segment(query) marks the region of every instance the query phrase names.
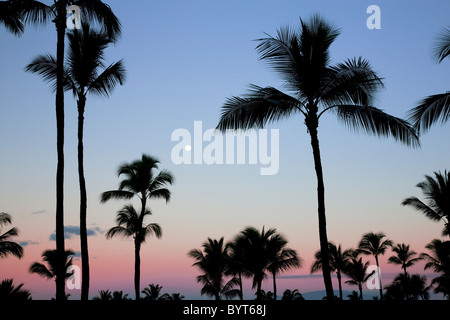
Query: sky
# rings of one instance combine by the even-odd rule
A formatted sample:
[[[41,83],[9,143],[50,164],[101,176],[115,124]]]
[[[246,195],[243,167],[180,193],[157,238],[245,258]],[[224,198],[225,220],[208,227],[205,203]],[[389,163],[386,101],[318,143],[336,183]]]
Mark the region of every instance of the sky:
[[[228,97],[243,94],[250,84],[282,88],[282,79],[258,58],[255,39],[274,34],[282,26],[299,27],[299,18],[306,20],[318,13],[342,31],[330,49],[333,64],[355,57],[364,57],[384,80],[386,88],[379,92],[376,106],[395,116],[403,117],[425,96],[448,91],[448,60],[437,65],[432,58],[432,49],[436,36],[448,23],[450,3],[442,1],[291,1],[257,0],[127,1],[109,0],[109,4],[122,23],[123,29],[120,41],[106,50],[108,64],[123,59],[127,72],[126,84],[116,88],[109,99],[88,96],[85,118],[85,172],[88,194],[88,218],[91,279],[90,297],[97,295],[99,290],[121,290],[133,297],[133,241],[124,239],[105,239],[105,232],[115,225],[115,214],[128,202],[116,201],[100,204],[99,197],[101,193],[118,187],[117,167],[147,154],[159,158],[161,168],[169,170],[175,176],[171,202],[153,201],[149,204],[153,214],[148,221],[160,224],[163,230],[163,239],[148,238],[141,251],[141,289],[152,283],[163,285],[163,292],[179,292],[189,299],[200,299],[200,286],[194,279],[199,274],[186,254],[192,249],[201,247],[208,237],[228,241],[247,226],[274,228],[285,236],[303,260],[303,267],[286,273],[287,278],[278,280],[279,293],[288,288],[305,293],[324,289],[322,279],[309,273],[315,252],[319,246],[315,174],[309,137],[301,119],[295,117],[272,124],[267,129],[279,130],[279,171],[273,175],[260,175],[261,164],[175,164],[171,155],[178,142],[171,139],[174,130],[185,129],[194,136],[194,121],[201,121],[202,133],[217,126],[222,106]],[[54,283],[27,272],[32,262],[39,261],[44,250],[54,248],[55,212],[56,131],[54,94],[38,76],[24,72],[24,68],[37,54],[56,53],[56,32],[52,25],[35,27],[29,25],[22,37],[16,37],[0,27],[0,211],[9,213],[20,232],[17,241],[24,245],[24,258],[9,257],[0,261],[0,279],[12,278],[30,290],[34,299],[48,299],[54,296]],[[370,136],[348,129],[331,114],[322,118],[319,131],[324,173],[328,239],[347,248],[356,247],[363,234],[369,232],[383,232],[396,243],[407,243],[417,252],[425,252],[425,245],[435,238],[440,238],[443,224],[431,222],[419,213],[400,204],[408,196],[422,196],[416,184],[434,172],[448,170],[450,125],[437,125],[421,137],[421,148],[409,148],[390,139]],[[68,92],[65,97],[65,202],[66,248],[79,251],[78,220],[79,200],[77,165],[77,109],[73,97]],[[380,259],[383,282],[387,284],[400,271],[400,267],[386,264],[390,251]],[[366,22],[370,15],[366,11],[371,4],[379,6],[381,14],[381,29],[368,29]],[[245,298],[254,298],[248,281],[244,287]],[[80,290],[67,290],[75,300],[80,296]],[[423,274],[423,262],[410,269]],[[263,284],[264,290],[272,290],[270,277]],[[374,265],[373,257],[364,257]],[[352,290],[357,288],[346,285],[345,289]],[[74,264],[81,265],[76,256]]]

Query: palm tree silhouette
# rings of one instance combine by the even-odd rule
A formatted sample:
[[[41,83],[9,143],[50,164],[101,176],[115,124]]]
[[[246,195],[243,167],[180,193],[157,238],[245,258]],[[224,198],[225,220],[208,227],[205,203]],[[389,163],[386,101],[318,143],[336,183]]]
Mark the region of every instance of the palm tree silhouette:
[[[37,15],[43,14],[44,16],[43,20],[46,20],[45,16],[46,14],[45,5],[38,1],[28,0],[11,0],[7,1],[0,1],[0,24],[3,24],[9,32],[13,33],[16,36],[21,36],[24,31],[24,19],[29,18],[26,20],[38,20],[42,19]],[[30,14],[35,17],[29,17]]]
[[[379,262],[378,257],[384,254],[388,248],[392,246],[392,241],[388,239],[382,240],[386,237],[384,233],[374,233],[370,232],[363,235],[358,247],[358,252],[367,255],[373,255],[375,259],[378,271],[379,271]],[[382,273],[378,272],[379,288],[380,296],[380,300],[384,299],[383,298],[381,278],[381,274]]]
[[[426,277],[418,275],[419,274],[410,275],[406,273],[401,273],[396,276],[393,282],[386,287],[386,300],[418,300],[420,296],[421,300],[429,300],[429,292],[428,294],[429,287],[426,286]]]
[[[202,245],[203,250],[199,249],[194,249],[188,252],[188,256],[195,260],[194,266],[195,266],[203,273],[197,277],[197,282],[202,283],[201,295],[207,294],[205,295],[216,298],[214,300],[220,300],[224,297],[229,299],[239,295],[239,291],[233,288],[239,283],[239,279],[233,276],[230,280],[226,281],[225,277],[228,273],[227,271],[229,258],[227,246],[224,243],[224,239],[223,237],[217,240],[209,238]]]
[[[240,247],[240,243],[236,243],[233,241],[227,244],[229,258],[227,271],[226,275],[237,276],[239,283],[239,296],[240,300],[243,300],[243,290],[242,277],[251,277],[251,272],[246,269],[246,258],[243,253],[243,251]]]
[[[439,122],[442,123],[446,122],[450,116],[450,90],[445,93],[432,95],[425,98],[415,107],[409,111],[409,119],[414,125],[418,132],[429,130],[431,126]],[[450,27],[446,27],[438,36],[437,40],[433,49],[434,53],[434,59],[437,63],[441,63],[444,59],[449,57],[450,53]]]
[[[367,270],[370,262],[363,263],[362,258],[356,259],[358,258],[352,258],[348,263],[345,269],[344,273],[351,278],[345,283],[358,286],[359,291],[360,295],[360,300],[363,300],[363,296],[362,285],[373,275],[375,271],[367,275]]]
[[[47,265],[37,262],[35,262],[30,266],[29,271],[31,273],[35,273],[44,278],[48,280],[55,279],[56,284],[57,277],[60,273],[58,259],[58,254],[57,250],[47,250],[42,253],[42,257],[43,261],[47,263]],[[70,255],[74,255],[74,252],[70,250],[66,250],[65,253],[64,267],[63,270],[64,276],[64,280],[69,278],[74,274],[66,271],[72,264],[72,258],[69,259]],[[63,300],[67,300],[67,296],[65,295]]]
[[[110,239],[115,236],[126,237],[131,237],[134,239],[135,251],[135,279],[134,284],[135,286],[136,300],[140,300],[140,250],[142,245],[148,236],[155,235],[158,239],[162,237],[162,231],[159,225],[155,223],[152,223],[145,225],[144,221],[146,216],[153,214],[149,210],[145,210],[143,214],[138,214],[132,205],[126,205],[123,209],[119,211],[116,219],[117,225],[106,232],[106,238]]]
[[[80,191],[80,233],[82,268],[82,280],[81,297],[84,301],[88,299],[90,274],[89,269],[89,261],[87,231],[87,195],[84,171],[84,149],[83,145],[84,115],[86,103],[88,95],[98,95],[108,97],[117,84],[123,84],[125,77],[125,70],[121,60],[106,67],[104,63],[104,51],[112,41],[106,32],[98,32],[91,29],[88,24],[84,23],[81,30],[75,30],[68,33],[69,49],[65,71],[65,90],[71,90],[77,100],[78,118],[78,167]],[[56,89],[56,75],[57,68],[56,59],[50,55],[39,55],[24,70],[43,76],[44,80],[51,82],[53,89]]]
[[[162,295],[160,293],[163,287],[157,284],[157,285],[153,284],[149,284],[149,286],[142,291],[145,300],[158,300],[160,299]]]
[[[428,218],[433,221],[444,221],[444,227],[442,235],[450,236],[450,172],[444,171],[444,173],[438,172],[434,172],[435,178],[425,175],[425,181],[420,182],[416,186],[421,189],[424,196],[428,203],[423,202],[416,197],[409,197],[402,202],[402,205],[409,206],[424,214]]]
[[[121,301],[130,300],[132,299],[128,298],[128,294],[124,294],[122,290],[118,291],[114,291],[112,294],[112,299],[110,300],[117,301]]]
[[[101,290],[99,291],[99,295],[98,297],[94,297],[93,300],[109,301],[112,300],[113,297],[111,292],[108,290]]]
[[[280,300],[289,301],[293,301],[304,300],[303,296],[301,294],[298,290],[299,289],[289,290],[291,289],[286,289],[283,293],[282,299]]]
[[[118,176],[124,175],[126,177],[119,183],[119,189],[103,192],[101,196],[101,203],[105,203],[111,199],[130,199],[136,196],[140,199],[141,205],[141,211],[138,217],[138,221],[136,226],[129,226],[135,229],[139,233],[143,225],[143,220],[150,212],[146,207],[147,201],[153,199],[164,199],[167,203],[171,197],[171,193],[167,186],[172,184],[174,179],[171,173],[166,170],[159,170],[158,166],[160,162],[156,159],[148,155],[143,154],[141,158],[130,163],[125,163],[120,166],[118,170]],[[139,253],[143,234],[138,234],[135,238],[135,287],[136,299],[139,299],[140,291],[140,257]],[[158,237],[158,233],[154,234]]]
[[[387,263],[401,265],[405,275],[407,275],[407,271],[406,269],[413,266],[417,261],[423,260],[419,257],[414,257],[418,254],[414,251],[410,250],[410,246],[403,243],[401,244],[397,244],[396,246],[392,247],[392,251],[397,255],[390,256]]]
[[[296,251],[290,248],[286,247],[288,242],[283,235],[278,233],[273,235],[270,239],[267,247],[269,260],[269,263],[267,267],[267,271],[271,273],[273,277],[273,299],[277,301],[277,296],[276,275],[283,271],[287,271],[293,268],[300,268],[303,260],[298,256]]]
[[[64,89],[65,85],[64,64],[65,40],[67,24],[67,9],[72,5],[76,5],[80,10],[81,17],[82,21],[91,22],[98,22],[111,38],[115,40],[119,37],[121,30],[121,26],[118,19],[114,14],[109,6],[100,0],[55,0],[53,4],[49,5],[36,1],[37,5],[29,6],[23,14],[23,20],[31,22],[35,24],[51,21],[55,24],[57,35],[56,76],[56,97],[55,102],[57,137],[57,161],[56,184],[56,248],[58,255],[57,262],[59,266],[57,269],[60,273],[56,275],[56,300],[61,301],[65,300],[65,278],[64,271],[65,255],[64,232]],[[87,293],[83,292],[82,299],[87,299]],[[23,3],[29,3],[28,0]]]
[[[18,236],[18,228],[14,227],[2,234],[0,233],[0,258],[3,258],[11,254],[19,258],[19,259],[23,257],[23,249],[20,245],[13,241],[10,241],[11,238]],[[11,223],[11,217],[8,213],[0,212],[0,230],[1,232],[1,227]]]
[[[267,267],[269,266],[270,262],[268,247],[270,239],[276,234],[276,229],[272,228],[266,231],[263,226],[261,233],[255,227],[247,227],[234,238],[233,242],[239,249],[244,260],[244,268],[253,276],[252,288],[256,288],[257,299],[262,298],[258,295],[261,293],[262,282],[266,275]]]
[[[0,284],[0,301],[4,302],[11,301],[21,301],[32,300],[30,291],[26,289],[22,289],[22,288],[24,284],[22,283],[17,286],[16,287],[13,283],[13,279],[4,279]]]
[[[235,96],[228,99],[222,108],[221,118],[217,128],[223,131],[230,129],[247,129],[257,127],[261,128],[266,124],[298,114],[304,121],[310,136],[317,179],[318,214],[320,245],[322,253],[322,270],[327,296],[331,301],[334,297],[330,273],[325,207],[325,192],[318,133],[319,121],[325,113],[333,112],[347,125],[378,136],[391,136],[408,145],[419,146],[419,141],[414,131],[406,121],[389,115],[376,107],[372,106],[376,91],[384,86],[382,81],[372,69],[368,61],[361,58],[355,58],[336,65],[330,65],[330,46],[339,34],[338,30],[317,15],[308,23],[301,20],[301,27],[299,31],[283,28],[279,30],[277,36],[259,39],[257,49],[261,59],[269,62],[285,81],[285,86],[293,95],[288,95],[272,87],[260,87],[253,84],[248,94],[242,97]]]
[[[420,257],[428,262],[424,266],[424,270],[431,269],[440,276],[434,278],[431,283],[432,286],[435,286],[434,291],[436,293],[442,293],[450,301],[450,241],[442,241],[438,239],[434,239],[428,244],[424,247],[430,251],[430,253],[421,253]]]
[[[347,264],[354,256],[354,249],[347,249],[343,251],[340,244],[337,248],[333,242],[329,242],[329,258],[330,268],[331,272],[336,272],[339,288],[339,296],[341,300],[343,300],[342,285],[342,274],[345,270]],[[311,268],[311,274],[318,271],[322,269],[322,263],[321,252],[319,249],[315,254],[315,260]]]

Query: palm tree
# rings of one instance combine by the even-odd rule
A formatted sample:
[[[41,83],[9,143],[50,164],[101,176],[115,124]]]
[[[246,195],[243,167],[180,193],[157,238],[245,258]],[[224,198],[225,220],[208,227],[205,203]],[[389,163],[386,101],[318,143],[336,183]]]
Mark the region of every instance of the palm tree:
[[[450,90],[445,93],[432,95],[425,98],[415,107],[409,111],[409,119],[414,125],[418,132],[429,130],[431,126],[439,122],[442,123],[446,122],[449,118],[450,114]],[[438,36],[434,49],[434,59],[437,63],[441,63],[444,59],[449,57],[450,51],[450,27],[446,27]]]
[[[21,36],[24,31],[24,24],[25,20],[36,22],[45,22],[47,19],[47,6],[39,1],[29,0],[10,0],[6,1],[0,1],[0,24],[4,24],[5,28],[16,36]]]
[[[352,258],[348,263],[344,273],[351,278],[345,283],[358,286],[359,291],[360,295],[360,300],[363,300],[363,296],[362,285],[372,276],[374,272],[367,274],[367,270],[370,262],[363,263],[362,258],[356,259],[358,258]]]
[[[247,227],[234,238],[233,242],[239,249],[244,259],[244,268],[253,276],[252,288],[256,288],[256,292],[257,296],[261,292],[262,282],[266,275],[267,268],[271,262],[268,249],[270,239],[276,234],[276,229],[272,228],[266,231],[263,226],[261,233],[253,227]]]
[[[4,279],[0,284],[0,301],[4,302],[7,301],[23,301],[32,300],[30,291],[22,288],[24,284],[22,283],[17,286],[14,286],[13,281],[13,279]]]
[[[301,294],[298,290],[299,289],[289,290],[291,289],[286,289],[283,293],[282,299],[280,300],[289,301],[293,301],[304,300],[303,296]]]
[[[93,300],[97,300],[106,301],[112,300],[113,297],[111,292],[108,290],[101,290],[99,291],[99,295],[98,297],[94,297]]]
[[[328,298],[334,297],[330,273],[325,207],[325,190],[318,134],[319,121],[325,113],[334,112],[346,125],[360,129],[367,133],[383,136],[391,136],[408,145],[418,146],[419,142],[415,132],[406,121],[389,115],[372,105],[377,89],[384,87],[382,81],[372,69],[368,61],[361,58],[350,59],[341,64],[330,65],[330,46],[339,34],[339,30],[330,25],[316,14],[308,24],[301,19],[301,27],[298,31],[287,28],[280,29],[276,37],[269,36],[258,40],[257,50],[261,59],[269,62],[285,81],[285,86],[292,94],[286,94],[272,87],[263,87],[252,85],[248,94],[242,97],[230,97],[222,108],[221,118],[217,128],[223,131],[229,129],[247,129],[257,127],[261,128],[266,124],[298,114],[304,122],[310,136],[317,179],[318,214],[320,246],[323,258],[322,271]]]
[[[162,286],[158,285],[159,284],[155,285],[152,283],[153,284],[148,284],[150,285],[141,292],[145,295],[144,299],[147,300],[158,300],[161,298],[161,294],[160,293],[162,289]]]
[[[56,76],[56,97],[55,101],[57,136],[57,161],[56,184],[56,250],[58,254],[57,262],[59,266],[57,269],[60,273],[56,275],[56,300],[61,301],[65,300],[65,278],[64,271],[65,255],[64,232],[64,126],[64,89],[65,85],[64,64],[65,39],[67,24],[67,10],[69,6],[76,5],[80,10],[81,17],[82,21],[91,22],[98,22],[111,38],[115,40],[119,37],[121,30],[121,26],[118,19],[114,14],[109,6],[100,0],[55,0],[52,5],[46,5],[40,2],[36,5],[30,7],[23,14],[23,18],[25,22],[40,23],[45,23],[50,20],[55,24],[57,35]],[[87,299],[86,293],[82,296]]]
[[[229,258],[227,271],[226,275],[237,276],[239,283],[239,296],[240,300],[243,300],[243,290],[242,277],[251,277],[251,272],[246,269],[246,258],[243,253],[242,248],[239,247],[240,243],[236,243],[233,241],[227,244]]]
[[[267,267],[268,272],[272,273],[273,279],[273,299],[277,301],[277,296],[276,275],[283,271],[287,271],[294,268],[300,268],[303,260],[298,256],[296,251],[290,248],[286,247],[288,241],[280,234],[278,233],[273,235],[270,239],[267,247],[269,259],[269,263]]]
[[[233,287],[237,285],[239,280],[233,276],[230,280],[226,281],[225,276],[227,275],[228,261],[229,261],[228,248],[224,243],[224,239],[223,237],[218,240],[209,238],[202,245],[203,249],[192,249],[187,255],[195,260],[194,266],[195,266],[203,273],[197,277],[197,282],[202,283],[201,295],[207,294],[205,295],[216,298],[214,300],[220,300],[224,297],[228,299],[236,296],[240,293]]]
[[[333,242],[329,242],[329,260],[330,268],[331,272],[336,272],[339,288],[339,294],[340,300],[343,300],[342,285],[342,274],[345,270],[347,264],[354,256],[354,249],[347,249],[343,251],[340,244],[337,248]],[[322,269],[322,263],[321,252],[319,249],[315,254],[315,260],[311,268],[311,274],[318,271]]]
[[[122,290],[118,291],[114,291],[112,294],[112,299],[110,300],[117,301],[121,301],[130,300],[130,298],[128,298],[128,294],[124,294]]]
[[[428,218],[433,221],[444,221],[444,228],[442,234],[450,236],[450,227],[449,223],[450,219],[450,172],[444,171],[444,175],[440,172],[434,172],[435,178],[425,175],[425,181],[420,182],[416,186],[421,189],[426,200],[426,204],[416,197],[409,197],[402,202],[402,205],[409,206],[424,214]]]
[[[437,286],[433,289],[435,293],[441,293],[450,300],[450,241],[442,241],[438,239],[434,239],[428,244],[424,247],[430,251],[430,253],[422,253],[420,257],[428,262],[424,265],[424,270],[431,269],[440,275],[432,280],[431,284]]]
[[[57,280],[58,270],[59,266],[58,261],[58,254],[57,250],[45,250],[42,255],[43,261],[47,263],[47,265],[37,262],[35,262],[30,266],[29,271],[31,273],[35,273],[48,280],[53,279]],[[74,252],[70,250],[65,250],[65,262],[63,271],[65,276],[64,281],[74,274],[66,271],[72,264],[72,258],[68,259],[71,255],[74,255]],[[64,300],[66,300],[66,296],[65,294]]]
[[[147,201],[153,199],[164,199],[167,203],[171,197],[171,193],[167,186],[172,184],[174,179],[171,173],[166,170],[159,170],[158,166],[160,162],[156,159],[148,155],[143,154],[141,159],[129,163],[125,163],[120,166],[118,170],[118,176],[124,175],[126,177],[119,183],[119,189],[104,192],[101,196],[101,203],[105,203],[111,199],[130,199],[135,196],[139,198],[141,203],[141,212],[139,215],[138,228],[143,225],[143,220],[149,211],[146,207]],[[135,254],[135,287],[136,299],[139,299],[140,275],[140,258],[139,253],[141,240],[139,236],[135,240],[136,247]]]
[[[428,294],[429,287],[426,286],[426,277],[415,274],[410,276],[409,274],[405,273],[400,273],[394,280],[391,284],[386,287],[386,299],[393,300],[418,300],[419,296],[422,300],[429,300],[429,292]]]
[[[0,258],[4,258],[10,254],[15,256],[19,258],[19,259],[23,257],[23,247],[16,243],[17,242],[10,241],[10,238],[18,236],[18,229],[14,227],[2,234],[0,233]],[[0,232],[2,226],[9,224],[11,224],[11,217],[8,213],[0,212]]]
[[[65,71],[65,89],[72,91],[74,96],[77,100],[78,114],[78,167],[80,191],[80,233],[82,268],[82,282],[81,297],[84,302],[88,299],[90,278],[87,233],[87,195],[84,171],[84,149],[83,145],[84,113],[88,95],[98,95],[108,97],[117,84],[123,84],[125,77],[125,70],[121,60],[106,67],[104,63],[104,51],[112,41],[105,32],[97,32],[93,30],[85,23],[80,30],[76,30],[68,33],[69,45],[69,51]],[[56,87],[56,59],[50,55],[39,55],[24,70],[43,76],[44,80],[52,82],[54,90]]]
[[[126,237],[131,237],[134,239],[135,251],[135,273],[134,280],[136,300],[140,300],[140,252],[141,246],[145,241],[148,236],[155,235],[159,240],[162,236],[162,229],[158,224],[152,223],[145,225],[144,221],[146,216],[148,216],[152,214],[150,210],[145,210],[144,213],[138,214],[132,205],[126,205],[123,209],[118,212],[116,219],[117,225],[109,230],[106,234],[106,238],[110,239],[115,236]]]
[[[363,235],[358,247],[358,252],[367,255],[374,255],[376,263],[378,272],[380,299],[381,301],[383,298],[382,290],[381,275],[379,265],[379,261],[378,257],[384,254],[389,247],[392,247],[392,241],[388,239],[382,240],[386,237],[384,233],[374,233],[370,232]]]
[[[387,263],[401,265],[405,275],[407,275],[407,273],[406,269],[413,266],[417,261],[423,260],[419,257],[414,257],[418,254],[414,251],[410,250],[410,246],[403,243],[402,244],[398,244],[394,247],[392,247],[392,251],[397,255],[390,256]]]

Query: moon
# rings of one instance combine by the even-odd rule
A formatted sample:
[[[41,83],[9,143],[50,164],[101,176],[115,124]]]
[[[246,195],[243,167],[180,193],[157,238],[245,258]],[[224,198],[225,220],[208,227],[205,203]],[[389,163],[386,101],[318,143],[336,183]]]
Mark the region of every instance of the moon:
[[[190,145],[186,145],[185,148],[186,151],[191,151],[191,146]]]

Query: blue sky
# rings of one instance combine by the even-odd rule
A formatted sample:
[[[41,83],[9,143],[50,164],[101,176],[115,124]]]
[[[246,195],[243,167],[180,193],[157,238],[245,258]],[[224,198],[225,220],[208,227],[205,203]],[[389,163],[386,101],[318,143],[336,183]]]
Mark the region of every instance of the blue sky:
[[[118,186],[117,168],[123,161],[132,161],[144,153],[159,157],[162,167],[174,173],[173,200],[167,205],[159,201],[151,205],[154,221],[160,223],[165,233],[162,240],[151,240],[143,259],[162,256],[160,263],[175,264],[170,270],[195,281],[196,270],[191,267],[186,252],[199,246],[208,237],[229,239],[247,225],[275,227],[287,236],[291,244],[306,261],[305,267],[295,273],[308,274],[313,253],[319,246],[317,224],[316,183],[309,137],[301,120],[293,118],[269,126],[280,130],[280,169],[276,176],[259,176],[259,165],[173,165],[170,155],[175,143],[170,140],[171,134],[177,128],[193,129],[194,121],[202,121],[204,129],[216,127],[225,98],[244,93],[250,83],[281,88],[282,82],[276,73],[258,59],[255,40],[264,36],[264,32],[274,35],[280,26],[299,26],[299,18],[308,19],[317,12],[341,29],[341,34],[330,49],[333,63],[360,56],[367,58],[385,82],[386,87],[379,95],[377,107],[401,118],[425,96],[448,91],[448,60],[438,66],[431,58],[433,39],[448,23],[450,3],[442,1],[228,1],[136,1],[107,1],[124,25],[121,41],[107,50],[107,61],[111,63],[123,58],[127,69],[127,82],[113,92],[110,99],[88,97],[85,132],[85,162],[88,193],[88,220],[90,227],[105,230],[113,226],[115,213],[124,203],[113,202],[100,206],[98,199],[100,193]],[[329,238],[346,247],[355,246],[364,232],[383,231],[396,242],[411,243],[415,251],[422,251],[426,243],[440,236],[441,227],[400,204],[405,197],[421,194],[415,186],[427,174],[448,169],[450,125],[434,127],[421,138],[422,149],[411,149],[389,139],[367,136],[347,129],[330,114],[322,120],[319,131],[325,178]],[[22,37],[17,38],[0,28],[0,151],[0,210],[13,214],[15,225],[21,229],[21,240],[37,242],[35,251],[26,258],[29,262],[39,259],[39,253],[55,244],[48,239],[54,228],[56,150],[54,98],[47,85],[35,75],[25,73],[24,68],[36,54],[56,52],[56,33],[52,25],[28,28]],[[78,225],[78,184],[76,159],[76,105],[70,94],[66,94],[66,165],[65,200],[66,226]],[[106,240],[101,233],[91,237],[93,254],[100,257],[122,240]],[[381,8],[381,30],[368,30],[366,8],[373,3]],[[163,278],[165,271],[156,267],[149,277],[155,282]],[[132,258],[132,243],[124,243],[123,247]],[[69,242],[73,250],[78,250],[77,241]],[[27,272],[23,266],[17,279]]]

